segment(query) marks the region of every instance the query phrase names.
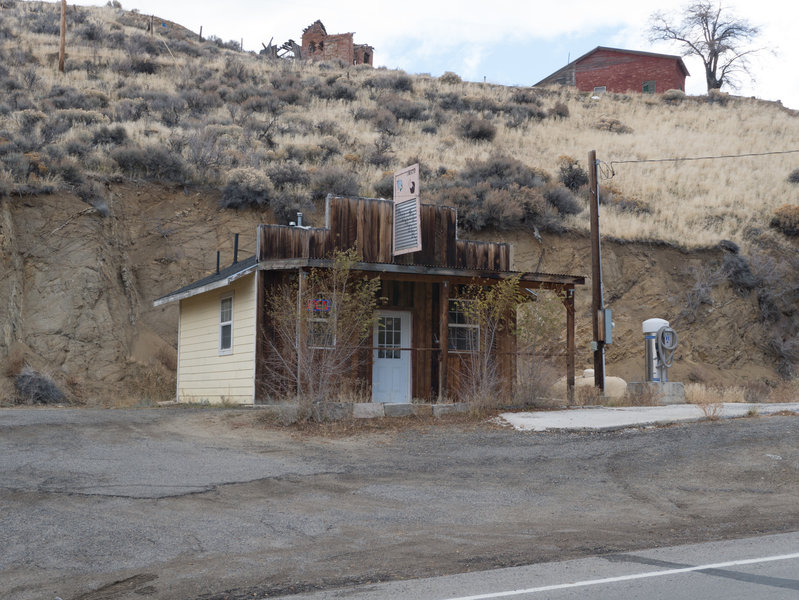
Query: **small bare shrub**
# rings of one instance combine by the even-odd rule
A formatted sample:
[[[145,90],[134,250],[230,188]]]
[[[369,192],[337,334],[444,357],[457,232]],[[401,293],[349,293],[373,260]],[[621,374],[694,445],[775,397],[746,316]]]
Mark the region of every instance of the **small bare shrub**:
[[[175,155],[162,146],[150,146],[145,148],[123,147],[112,151],[111,158],[118,164],[122,171],[130,176],[151,179],[182,182],[187,178],[186,168],[181,158]]]
[[[799,381],[795,379],[792,379],[780,382],[777,386],[772,389],[765,400],[772,403],[786,403],[799,401]]]
[[[662,94],[662,101],[666,104],[673,105],[677,105],[681,103],[685,99],[686,95],[682,90],[676,89],[670,89]]]
[[[749,264],[745,257],[739,254],[725,254],[723,260],[721,269],[728,279],[734,291],[739,294],[744,294],[755,288],[759,283],[757,277],[753,274]]]
[[[696,383],[690,383],[685,385],[686,401],[688,403],[698,405],[708,420],[717,420],[721,415],[723,408],[723,397],[719,389],[715,388],[709,388],[702,384]]]
[[[274,196],[274,187],[270,178],[253,168],[240,168],[232,170],[229,174],[220,199],[220,206],[224,208],[233,208],[262,207],[267,205]]]
[[[564,119],[569,118],[570,114],[568,106],[563,102],[556,102],[554,106],[548,110],[548,116],[556,119]]]
[[[397,95],[393,95],[382,99],[381,103],[384,108],[389,111],[398,119],[409,121],[422,121],[427,119],[426,105],[420,102],[416,102]]]
[[[55,404],[62,403],[65,399],[64,394],[52,378],[34,370],[30,366],[25,366],[14,379],[17,403],[24,404]]]
[[[337,167],[323,167],[314,172],[311,178],[310,188],[312,196],[315,200],[321,200],[329,193],[342,196],[354,196],[358,194],[359,187],[358,182],[354,174],[343,170]]]
[[[441,83],[453,85],[462,83],[462,78],[455,73],[450,71],[446,71],[438,78]]]
[[[658,384],[649,384],[646,383],[636,386],[633,392],[629,388],[625,398],[627,404],[631,406],[659,406],[663,395]]]
[[[268,166],[266,170],[266,174],[275,186],[279,189],[285,188],[286,186],[297,185],[304,186],[310,184],[310,175],[300,164],[295,161],[282,161],[284,162],[273,163]]]
[[[576,191],[583,186],[588,184],[589,180],[588,172],[580,166],[579,161],[567,155],[559,156],[558,163],[559,167],[558,178],[561,183],[567,188],[572,191]]]
[[[466,139],[474,141],[493,141],[496,136],[497,131],[495,126],[490,121],[472,115],[468,115],[462,119],[458,125],[458,133]]]
[[[799,235],[799,206],[786,204],[775,210],[774,215],[770,223],[771,227],[781,232],[785,235],[794,237]],[[793,172],[799,174],[799,169]]]
[[[583,208],[579,201],[573,195],[570,190],[565,187],[548,186],[544,192],[544,198],[557,210],[560,215],[575,215],[581,213]]]
[[[792,170],[787,179],[788,181],[789,182],[795,184],[799,184],[799,168]]]
[[[625,125],[619,120],[614,118],[602,117],[593,127],[601,131],[606,131],[619,134],[628,134],[633,132],[632,128]]]

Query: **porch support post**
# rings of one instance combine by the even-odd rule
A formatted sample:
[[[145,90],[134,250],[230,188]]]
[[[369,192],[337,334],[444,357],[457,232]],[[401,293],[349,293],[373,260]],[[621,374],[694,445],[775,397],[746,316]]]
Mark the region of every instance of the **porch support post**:
[[[438,401],[443,402],[447,397],[448,365],[448,316],[449,312],[448,308],[449,298],[449,281],[441,281],[439,299],[440,297],[440,329],[439,333],[440,347],[439,386],[438,395]]]
[[[296,339],[295,344],[297,356],[296,390],[298,402],[302,392],[301,377],[304,367],[303,362],[304,354],[303,350],[302,311],[302,299],[304,292],[306,274],[302,269],[298,269],[297,302],[297,310]]]
[[[564,291],[563,303],[566,309],[566,363],[567,372],[566,376],[568,404],[573,406],[574,402],[575,374],[575,319],[574,288],[569,286]]]

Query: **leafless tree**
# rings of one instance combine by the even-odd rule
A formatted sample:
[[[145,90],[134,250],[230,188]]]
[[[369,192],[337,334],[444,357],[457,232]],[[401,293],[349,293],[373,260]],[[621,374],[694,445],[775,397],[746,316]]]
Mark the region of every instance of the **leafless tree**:
[[[652,15],[649,32],[651,41],[661,40],[676,41],[683,45],[685,56],[695,55],[703,60],[708,90],[719,89],[724,85],[736,88],[736,75],[742,72],[750,76],[748,57],[762,48],[752,48],[750,44],[760,34],[760,29],[744,19],[738,18],[720,5],[712,2],[700,1],[692,4],[683,10],[681,23],[675,25],[676,17],[658,11]]]

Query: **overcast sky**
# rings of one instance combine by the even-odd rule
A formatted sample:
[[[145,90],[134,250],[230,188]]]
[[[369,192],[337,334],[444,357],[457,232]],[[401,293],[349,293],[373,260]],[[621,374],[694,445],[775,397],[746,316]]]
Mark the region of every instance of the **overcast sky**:
[[[375,65],[438,76],[445,71],[457,72],[463,79],[513,85],[531,85],[598,45],[681,55],[679,46],[648,42],[646,32],[652,11],[678,12],[687,2],[668,0],[605,0],[517,1],[507,0],[405,0],[398,2],[339,0],[227,0],[221,3],[199,0],[122,0],[123,7],[175,21],[190,29],[227,40],[243,40],[245,50],[257,51],[273,37],[278,45],[291,38],[299,43],[303,28],[320,18],[329,33],[355,32],[355,42],[373,45]],[[722,4],[735,14],[762,28],[759,45],[771,51],[759,53],[753,61],[755,81],[743,80],[737,94],[782,101],[786,106],[799,110],[799,33],[799,4],[793,0],[727,0]],[[702,94],[707,91],[701,61],[689,57],[684,60],[691,74],[686,83],[687,94]],[[105,1],[90,1],[84,3],[102,5]]]

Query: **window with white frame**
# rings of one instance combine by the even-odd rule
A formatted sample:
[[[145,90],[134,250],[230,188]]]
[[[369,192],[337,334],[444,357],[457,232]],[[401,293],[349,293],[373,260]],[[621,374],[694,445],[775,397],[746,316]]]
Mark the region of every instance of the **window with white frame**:
[[[595,88],[594,86],[593,94],[596,95],[600,95],[606,93],[606,86],[596,86]]]
[[[233,318],[233,296],[227,296],[220,299],[220,318],[219,341],[219,354],[232,354]]]
[[[458,351],[479,351],[480,347],[480,328],[479,324],[475,323],[470,319],[466,309],[473,300],[463,299],[449,299],[448,324],[448,349]]]

